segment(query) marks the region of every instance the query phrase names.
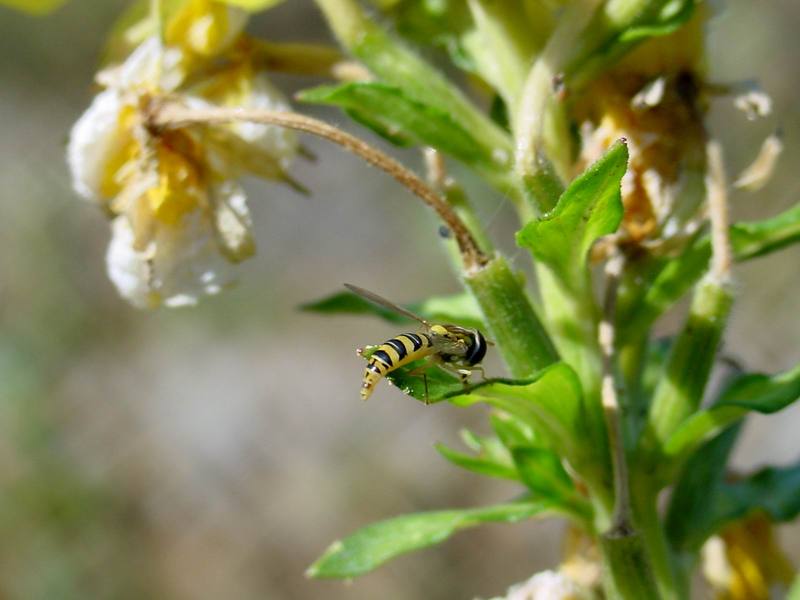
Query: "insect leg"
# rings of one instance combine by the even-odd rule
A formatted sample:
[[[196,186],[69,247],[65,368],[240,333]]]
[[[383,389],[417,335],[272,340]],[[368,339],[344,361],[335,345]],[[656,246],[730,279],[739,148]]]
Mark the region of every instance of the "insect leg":
[[[471,367],[472,371],[479,371],[482,381],[486,381],[487,379],[487,375],[486,377],[485,371],[482,365],[474,365]]]

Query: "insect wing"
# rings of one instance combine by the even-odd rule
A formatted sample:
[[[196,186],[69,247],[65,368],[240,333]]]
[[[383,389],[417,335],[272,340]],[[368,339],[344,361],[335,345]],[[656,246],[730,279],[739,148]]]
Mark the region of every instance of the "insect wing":
[[[397,305],[378,295],[363,288],[351,284],[345,283],[344,286],[350,291],[380,307],[390,310],[408,318],[419,322],[427,327],[430,327],[430,323],[421,317],[402,307]]]
[[[467,350],[467,344],[461,339],[438,334],[434,331],[428,334],[432,345],[436,352],[442,355],[448,355],[463,356]]]

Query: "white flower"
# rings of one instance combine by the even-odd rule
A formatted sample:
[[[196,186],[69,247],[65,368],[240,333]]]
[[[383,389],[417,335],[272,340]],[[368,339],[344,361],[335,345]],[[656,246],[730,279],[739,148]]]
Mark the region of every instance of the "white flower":
[[[285,171],[296,149],[295,135],[275,126],[241,124],[155,129],[147,125],[146,106],[153,97],[166,93],[190,107],[233,106],[288,110],[288,102],[263,74],[257,74],[239,54],[240,62],[204,81],[194,82],[190,91],[181,88],[188,76],[185,52],[177,48],[163,48],[158,40],[152,37],[141,44],[123,64],[103,72],[97,79],[108,88],[98,94],[73,128],[66,154],[76,192],[83,197],[99,202],[113,219],[112,240],[107,255],[108,274],[122,296],[138,307],[175,306],[195,303],[203,295],[215,294],[233,281],[233,265],[255,253],[245,193],[234,179],[244,173],[285,180]],[[218,23],[183,23],[193,45],[202,37],[207,48],[230,44],[218,36],[228,31]],[[237,36],[241,28],[236,11],[221,13]],[[192,1],[193,8],[209,3]]]
[[[591,593],[563,574],[553,571],[543,571],[535,575],[525,582],[512,586],[508,591],[506,596],[491,600],[590,600],[592,597]]]

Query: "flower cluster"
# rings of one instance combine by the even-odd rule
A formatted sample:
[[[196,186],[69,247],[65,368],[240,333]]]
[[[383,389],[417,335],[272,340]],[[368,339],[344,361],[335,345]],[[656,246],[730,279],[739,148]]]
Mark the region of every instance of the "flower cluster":
[[[107,255],[108,274],[122,296],[138,307],[193,305],[203,294],[215,294],[233,280],[232,265],[252,255],[255,250],[245,193],[236,179],[246,173],[273,179],[287,179],[285,172],[297,148],[293,133],[273,126],[245,123],[157,128],[148,122],[148,110],[154,98],[167,97],[196,109],[218,106],[288,110],[288,102],[263,74],[257,72],[250,57],[248,40],[242,32],[246,19],[246,12],[213,1],[187,1],[166,24],[163,42],[157,35],[145,39],[122,63],[99,73],[98,81],[104,88],[73,127],[68,148],[68,159],[75,189],[82,197],[99,202],[112,220],[112,238]]]

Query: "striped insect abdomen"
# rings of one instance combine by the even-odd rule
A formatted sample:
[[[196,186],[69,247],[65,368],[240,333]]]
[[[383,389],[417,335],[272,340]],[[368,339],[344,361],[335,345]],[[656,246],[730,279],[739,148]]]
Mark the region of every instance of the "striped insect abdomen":
[[[409,363],[422,358],[434,352],[430,338],[424,334],[405,333],[389,340],[379,346],[372,354],[365,369],[361,391],[361,397],[364,401],[369,398],[380,379],[390,372]]]

